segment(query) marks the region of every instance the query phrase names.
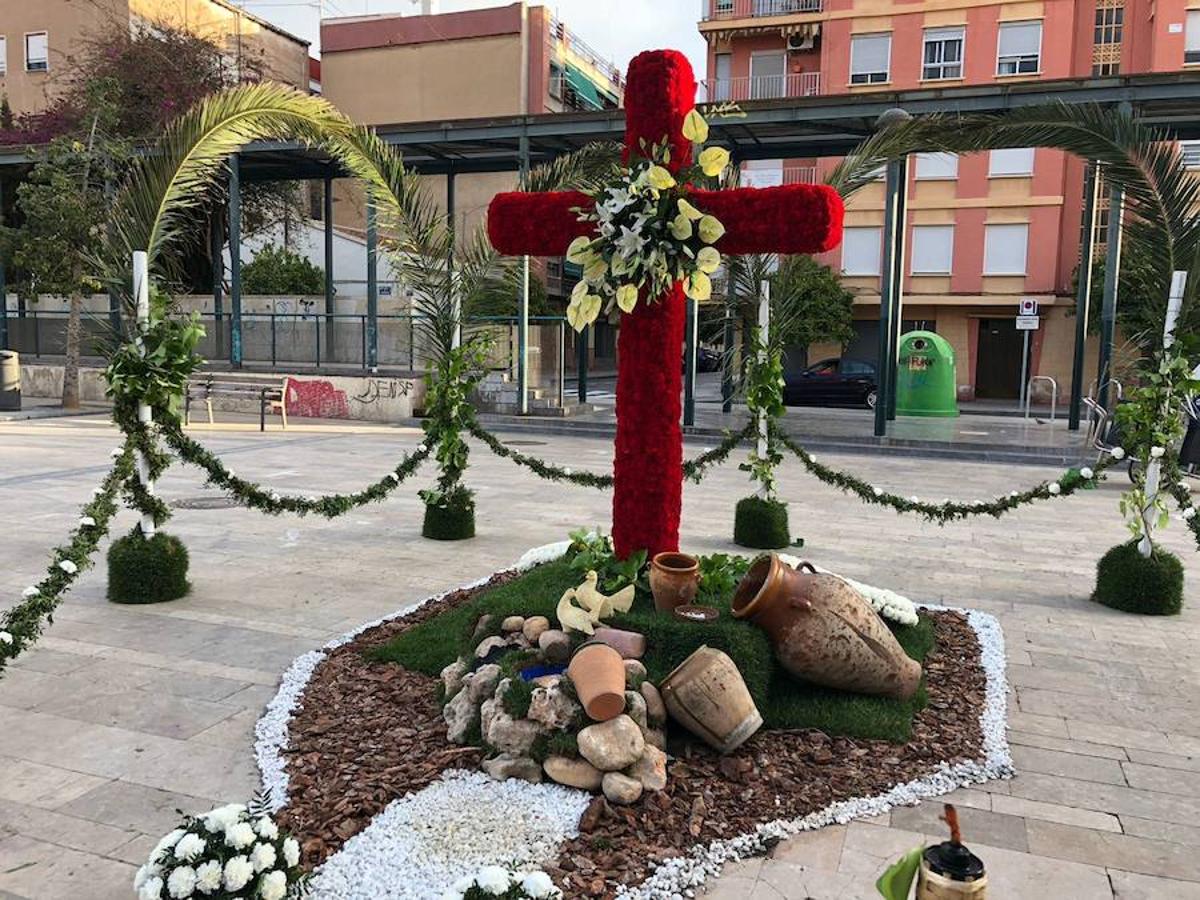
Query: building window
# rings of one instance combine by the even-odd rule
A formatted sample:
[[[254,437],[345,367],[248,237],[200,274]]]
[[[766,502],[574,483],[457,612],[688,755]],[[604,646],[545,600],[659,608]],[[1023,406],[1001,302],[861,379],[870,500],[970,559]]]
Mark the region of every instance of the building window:
[[[891,40],[891,33],[853,36],[851,42],[850,84],[871,84],[888,82],[889,76]]]
[[[850,276],[876,276],[880,274],[882,242],[882,228],[875,226],[867,227],[848,227],[844,229],[842,248],[842,274]]]
[[[25,69],[31,72],[48,70],[48,37],[46,32],[36,32],[25,35]]]
[[[1023,224],[997,224],[985,226],[984,275],[993,275],[1022,276],[1026,274],[1028,235],[1029,225]]]
[[[965,27],[960,27],[929,29],[924,32],[924,48],[922,78],[929,80],[953,79],[962,77],[962,70]]]
[[[1001,23],[999,28],[997,74],[1002,75],[1031,74],[1039,72],[1042,26],[1040,21]]]
[[[750,62],[751,84],[750,100],[771,99],[785,97],[785,81],[786,53],[769,52],[767,53],[752,53]]]
[[[5,36],[0,35],[0,75],[6,74],[7,68],[7,41]]]
[[[732,98],[732,55],[728,53],[715,54],[714,61],[714,82],[710,100],[714,102],[729,102]]]
[[[1027,177],[1033,175],[1035,152],[1035,148],[1008,148],[989,151],[989,177]]]
[[[1200,10],[1189,10],[1187,13],[1186,24],[1185,46],[1184,63],[1200,63]]]
[[[954,225],[915,225],[912,231],[912,248],[911,269],[912,275],[929,274],[949,275],[952,269]]]
[[[1098,0],[1095,12],[1092,64],[1092,75],[1098,77],[1119,74],[1121,49],[1123,37],[1123,23],[1124,11],[1123,0]]]
[[[1179,145],[1183,164],[1187,169],[1200,169],[1200,141],[1193,140],[1191,141],[1181,141]]]
[[[919,180],[954,180],[957,176],[958,157],[955,153],[934,152],[916,154],[915,178]]]

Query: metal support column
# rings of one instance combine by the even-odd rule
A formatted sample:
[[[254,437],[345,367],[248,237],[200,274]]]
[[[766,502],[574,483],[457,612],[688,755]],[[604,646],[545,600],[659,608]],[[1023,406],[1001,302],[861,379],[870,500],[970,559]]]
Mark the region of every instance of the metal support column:
[[[697,353],[698,304],[695,300],[687,299],[685,306],[686,321],[685,325],[684,364],[684,400],[683,423],[685,427],[695,426],[695,404]]]
[[[591,328],[590,324],[578,332],[577,343],[577,379],[578,399],[581,404],[586,403],[588,395],[588,372],[590,359],[589,338]]]
[[[368,191],[367,200],[367,318],[366,331],[367,357],[364,363],[369,371],[376,372],[378,365],[378,289],[377,266],[378,262],[377,203],[372,192]]]
[[[446,174],[447,224],[450,238],[447,259],[447,289],[451,294],[450,300],[453,311],[454,327],[453,346],[457,348],[462,344],[462,312],[461,299],[456,292],[454,272],[454,257],[456,250],[456,193],[455,174],[452,170]]]
[[[903,318],[900,310],[904,251],[904,205],[907,177],[907,159],[892,160],[886,167],[886,196],[883,235],[883,249],[877,378],[877,388],[874,435],[878,437],[886,436],[886,422],[894,416],[892,398],[895,381],[895,364],[900,324]]]
[[[241,216],[240,171],[239,155],[235,153],[230,156],[229,197],[229,219],[231,327],[230,362],[232,367],[241,368],[243,360],[242,325],[241,244]]]
[[[1093,163],[1088,166],[1085,178],[1084,204],[1082,222],[1082,233],[1075,316],[1076,327],[1068,426],[1069,431],[1080,431],[1085,372],[1086,344],[1090,318],[1091,286],[1094,264],[1096,231],[1099,208],[1099,195],[1101,180],[1098,164]]]
[[[324,273],[325,318],[327,352],[330,359],[334,359],[334,328],[335,324],[334,273],[333,191],[333,177],[327,175],[323,181]]]
[[[1115,336],[1123,228],[1122,224],[1124,203],[1123,190],[1119,185],[1111,187],[1108,220],[1104,291],[1101,315],[1101,333],[1097,382],[1097,402],[1102,408],[1109,409],[1110,385],[1112,378],[1112,358]]]
[[[734,369],[735,359],[733,351],[733,345],[735,337],[732,297],[725,305],[722,350],[722,410],[724,414],[732,411],[733,401],[735,391],[734,378]]]
[[[897,227],[894,251],[892,256],[891,329],[889,349],[888,392],[887,419],[893,422],[896,418],[897,405],[898,359],[900,338],[903,332],[904,310],[904,267],[907,254],[907,199],[909,166],[907,157],[898,162],[899,180],[898,205],[896,216]]]
[[[4,263],[0,259],[0,350],[9,348],[8,322],[7,309],[7,296],[6,275]]]
[[[521,261],[521,279],[520,296],[518,299],[517,350],[518,415],[527,415],[529,411],[529,336],[530,256],[524,255]],[[519,140],[520,174],[523,183],[527,177],[529,170],[529,138],[523,133]]]

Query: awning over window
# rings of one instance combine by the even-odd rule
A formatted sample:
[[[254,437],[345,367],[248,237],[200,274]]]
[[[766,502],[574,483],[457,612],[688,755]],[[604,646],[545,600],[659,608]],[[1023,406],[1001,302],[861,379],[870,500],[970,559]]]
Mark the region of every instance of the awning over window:
[[[565,70],[566,83],[575,93],[583,103],[596,109],[602,109],[608,106],[615,106],[619,105],[616,97],[603,90],[582,71],[568,63]]]

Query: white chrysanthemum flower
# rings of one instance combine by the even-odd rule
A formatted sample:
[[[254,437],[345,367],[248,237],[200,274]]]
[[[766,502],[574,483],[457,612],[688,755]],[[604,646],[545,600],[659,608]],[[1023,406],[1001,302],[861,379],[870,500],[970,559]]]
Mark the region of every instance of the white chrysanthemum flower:
[[[196,871],[197,876],[196,887],[199,892],[205,894],[210,894],[220,890],[222,879],[222,867],[220,862],[216,860],[210,860],[199,866]]]
[[[475,885],[475,880],[473,876],[462,876],[455,882],[450,890],[457,892],[460,896]]]
[[[275,864],[277,856],[275,848],[270,844],[264,843],[260,843],[255,845],[250,857],[251,862],[256,872],[261,872],[272,868]]]
[[[400,482],[400,477],[397,473],[393,472],[388,475],[389,480],[397,484],[401,483]]]
[[[283,900],[287,892],[287,881],[285,873],[281,871],[273,871],[262,876],[259,883],[259,892],[262,900]]]
[[[180,866],[173,871],[167,881],[167,886],[170,897],[176,900],[184,900],[192,895],[196,882],[196,871],[189,866]]]
[[[104,492],[102,488],[94,488],[91,493],[92,498],[97,498],[101,496]]]
[[[921,502],[918,496],[915,495],[910,498],[910,502],[914,504],[918,504]]]
[[[475,883],[484,891],[497,895],[505,893],[511,886],[511,876],[507,870],[498,866],[486,866],[475,877]]]
[[[565,468],[564,471],[565,476],[570,477],[572,474],[572,470],[569,468]]]
[[[161,873],[161,868],[157,865],[150,863],[140,866],[135,875],[133,886],[135,891],[139,892],[144,884],[150,879],[157,876]]]
[[[884,494],[883,490],[879,487],[873,487],[872,490],[875,497],[880,497]]]
[[[173,855],[180,860],[190,862],[198,858],[207,848],[206,841],[198,835],[189,832],[183,836],[175,846]]]
[[[1158,446],[1151,447],[1150,455],[1152,459],[1160,459],[1165,455],[1166,451],[1164,447]]]
[[[93,527],[97,524],[94,518],[90,516],[84,516],[80,518],[79,523],[78,523],[80,527]]]
[[[548,898],[556,896],[558,892],[549,875],[541,871],[527,873],[521,881],[521,888],[533,898]]]
[[[253,868],[247,857],[239,855],[231,858],[225,864],[223,874],[223,885],[226,891],[235,892],[239,891],[247,885],[254,873]]]
[[[207,831],[214,834],[225,831],[229,826],[237,822],[246,809],[245,805],[237,804],[230,804],[212,810],[201,817],[204,822]]]
[[[1111,456],[1116,460],[1120,461],[1125,457],[1126,453],[1123,447],[1116,446],[1110,452]]]
[[[1048,490],[1050,494],[1056,496],[1060,494],[1062,489],[1060,484],[1057,482],[1053,482],[1048,485]]]
[[[21,596],[25,599],[30,599],[38,596],[39,592],[38,588],[34,586],[28,586],[23,591]]]
[[[288,867],[291,868],[299,864],[300,858],[300,847],[297,841],[293,838],[288,837],[284,842],[282,847],[284,859]]]
[[[1182,513],[1182,518],[1186,521],[1190,521],[1196,516],[1197,512],[1194,507],[1190,507]]]
[[[14,639],[11,633],[7,631],[0,631],[0,643],[10,645],[14,643]]]
[[[227,827],[224,834],[224,841],[226,845],[235,849],[243,849],[252,845],[255,841],[256,837],[253,827],[247,822],[237,822]]]
[[[113,458],[117,458],[123,455],[124,451],[123,447],[115,447],[110,452],[110,456]]]
[[[275,822],[268,816],[264,816],[257,819],[254,823],[255,831],[262,837],[269,840],[273,840],[278,837],[279,831]]]
[[[78,571],[78,565],[69,559],[63,559],[58,564],[59,568],[64,572],[70,575],[75,575]]]
[[[427,450],[427,446],[423,443],[421,443],[416,448],[418,452],[424,452]]]
[[[1080,471],[1080,475],[1085,479],[1089,480],[1093,478],[1095,474],[1093,469],[1089,467],[1083,467]]]
[[[186,833],[184,829],[178,828],[164,836],[156,845],[149,857],[150,864],[156,864],[161,856],[165,851],[173,848]]]
[[[160,900],[163,883],[162,878],[155,876],[147,879],[138,891],[138,900]]]

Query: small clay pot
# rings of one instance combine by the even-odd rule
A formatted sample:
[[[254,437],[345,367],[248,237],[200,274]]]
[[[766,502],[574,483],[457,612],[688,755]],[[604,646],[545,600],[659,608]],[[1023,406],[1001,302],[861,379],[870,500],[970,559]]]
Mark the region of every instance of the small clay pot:
[[[706,624],[716,621],[720,616],[719,610],[713,607],[687,604],[678,606],[674,609],[674,617],[682,621],[697,624]]]
[[[696,557],[678,552],[664,552],[656,555],[651,562],[649,580],[656,608],[660,612],[670,614],[679,605],[689,605],[694,602],[699,585],[699,562]]]
[[[575,688],[579,700],[589,717],[596,721],[606,721],[614,718],[624,712],[626,704],[625,694],[626,674],[621,653],[601,641],[588,641],[577,649],[571,659],[567,672]]]

